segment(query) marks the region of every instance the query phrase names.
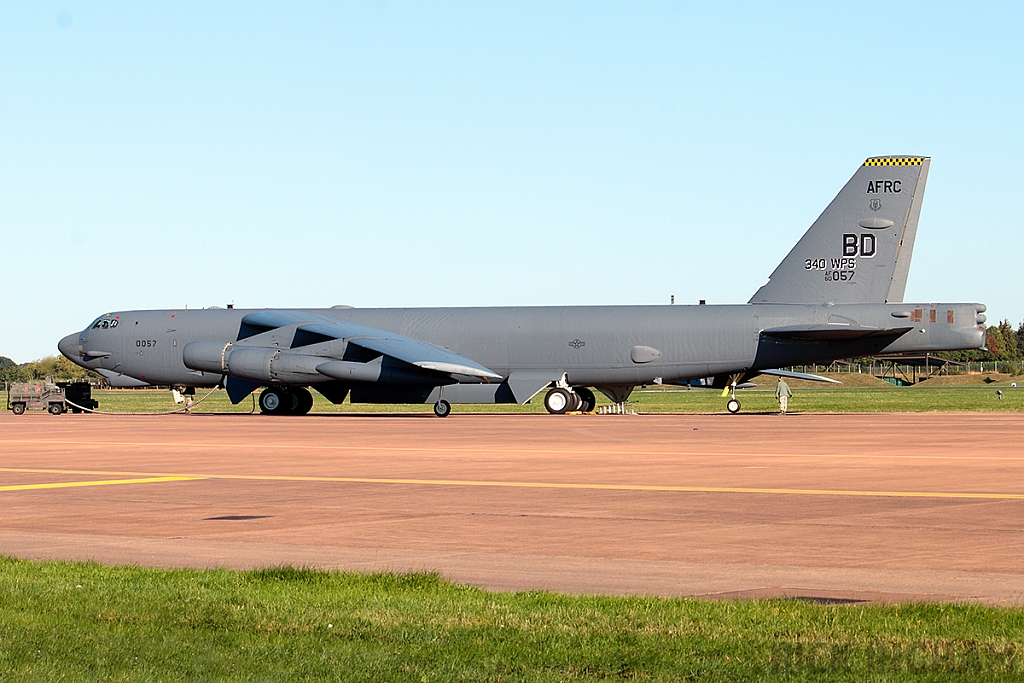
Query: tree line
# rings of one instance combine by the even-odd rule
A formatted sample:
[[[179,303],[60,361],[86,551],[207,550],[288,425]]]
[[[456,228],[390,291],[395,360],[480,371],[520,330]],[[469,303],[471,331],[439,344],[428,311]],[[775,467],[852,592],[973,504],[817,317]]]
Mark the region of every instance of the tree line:
[[[57,381],[72,380],[103,380],[99,374],[76,365],[62,356],[51,356],[19,365],[9,358],[0,355],[0,382],[21,382],[42,381],[48,376],[53,376]]]
[[[962,351],[944,352],[937,355],[951,360],[965,362],[987,362],[991,361],[1020,362],[1024,361],[1024,320],[1015,330],[1007,318],[995,325],[989,326],[986,331],[986,350],[975,349]]]

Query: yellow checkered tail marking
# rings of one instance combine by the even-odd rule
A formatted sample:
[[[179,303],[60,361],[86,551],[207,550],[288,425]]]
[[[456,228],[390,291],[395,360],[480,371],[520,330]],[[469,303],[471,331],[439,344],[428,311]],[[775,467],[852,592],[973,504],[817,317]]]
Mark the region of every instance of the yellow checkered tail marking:
[[[877,157],[868,159],[864,162],[864,166],[917,166],[922,164],[923,157]]]

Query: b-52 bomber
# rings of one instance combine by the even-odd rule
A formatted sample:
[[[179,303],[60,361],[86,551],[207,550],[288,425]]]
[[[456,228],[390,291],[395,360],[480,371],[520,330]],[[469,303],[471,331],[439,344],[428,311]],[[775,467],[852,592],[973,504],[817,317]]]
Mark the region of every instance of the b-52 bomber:
[[[868,158],[746,305],[411,308],[229,309],[122,311],[102,315],[86,328],[59,341],[60,352],[78,365],[102,373],[114,386],[167,385],[181,389],[223,386],[235,404],[262,387],[258,406],[266,414],[305,414],[314,405],[310,387],[335,403],[433,403],[435,415],[448,416],[454,403],[525,403],[545,389],[544,405],[551,414],[595,408],[595,388],[614,401],[623,402],[637,385],[698,383],[722,389],[730,412],[740,411],[734,389],[759,374],[793,374],[780,368],[883,353],[930,352],[984,347],[985,305],[974,303],[907,303],[903,300],[930,161],[928,157],[890,156]]]

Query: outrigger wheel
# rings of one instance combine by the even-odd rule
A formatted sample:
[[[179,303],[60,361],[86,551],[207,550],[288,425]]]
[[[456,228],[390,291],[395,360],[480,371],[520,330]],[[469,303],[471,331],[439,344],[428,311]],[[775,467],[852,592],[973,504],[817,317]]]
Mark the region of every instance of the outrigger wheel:
[[[730,413],[735,414],[739,412],[741,405],[739,401],[735,398],[731,398],[727,403],[727,409]]]
[[[448,401],[441,399],[436,402],[433,407],[433,411],[436,416],[441,418],[449,416],[451,412],[451,406]]]

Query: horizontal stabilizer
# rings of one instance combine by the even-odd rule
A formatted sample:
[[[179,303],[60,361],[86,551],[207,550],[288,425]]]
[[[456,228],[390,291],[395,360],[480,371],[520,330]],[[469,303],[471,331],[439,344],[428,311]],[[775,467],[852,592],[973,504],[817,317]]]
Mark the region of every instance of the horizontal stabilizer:
[[[774,369],[757,371],[759,374],[777,376],[787,378],[830,383],[843,383],[837,380],[814,374]]]
[[[813,341],[843,341],[885,336],[898,337],[913,329],[914,327],[880,328],[851,325],[820,324],[818,325],[790,326],[763,330],[762,335],[774,338]]]

